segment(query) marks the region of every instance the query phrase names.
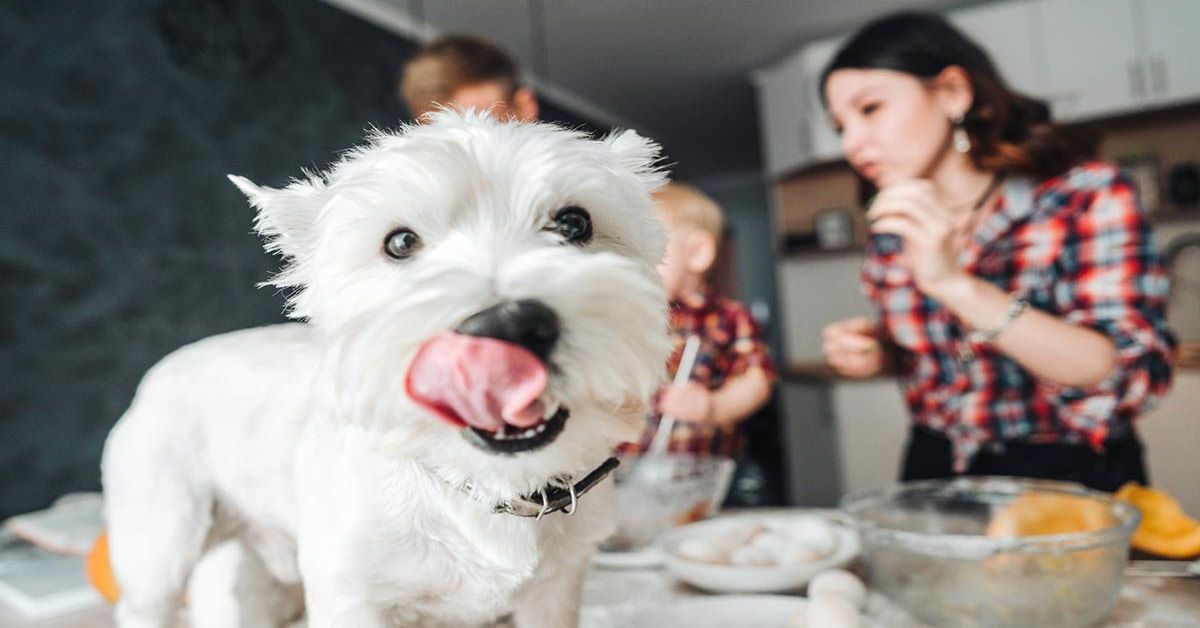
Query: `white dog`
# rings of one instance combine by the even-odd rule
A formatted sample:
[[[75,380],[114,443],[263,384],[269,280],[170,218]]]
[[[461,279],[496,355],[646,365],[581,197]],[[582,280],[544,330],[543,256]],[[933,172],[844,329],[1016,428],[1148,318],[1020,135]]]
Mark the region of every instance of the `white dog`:
[[[663,182],[656,145],[629,130],[600,141],[550,125],[498,122],[483,114],[436,113],[429,124],[374,135],[329,170],[275,190],[230,177],[258,210],[256,228],[287,263],[272,284],[290,291],[290,314],[308,321],[223,334],[184,347],[152,368],[107,442],[102,465],[112,564],[122,593],[115,615],[120,628],[162,627],[170,624],[190,572],[206,551],[235,539],[253,564],[231,578],[269,574],[279,596],[256,592],[258,622],[285,623],[284,588],[300,582],[310,627],[477,626],[511,614],[518,627],[576,626],[582,577],[590,552],[616,526],[609,454],[617,443],[637,438],[644,404],[662,378],[667,351],[666,302],[656,271],[666,240],[648,195]]]

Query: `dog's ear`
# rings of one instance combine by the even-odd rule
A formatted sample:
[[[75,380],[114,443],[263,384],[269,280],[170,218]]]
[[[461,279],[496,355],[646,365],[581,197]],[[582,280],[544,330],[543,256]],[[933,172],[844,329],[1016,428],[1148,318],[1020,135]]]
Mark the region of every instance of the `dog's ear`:
[[[661,153],[660,145],[630,129],[612,133],[602,141],[617,155],[622,166],[639,181],[647,194],[651,194],[667,182],[667,172],[660,167]]]
[[[312,177],[302,180],[293,180],[286,188],[276,189],[257,185],[243,177],[228,174],[229,180],[245,194],[257,212],[254,224],[255,231],[265,238],[267,251],[281,254],[286,260],[293,261],[305,258],[311,251],[315,238],[315,223],[318,213],[327,199],[326,186],[322,180]]]

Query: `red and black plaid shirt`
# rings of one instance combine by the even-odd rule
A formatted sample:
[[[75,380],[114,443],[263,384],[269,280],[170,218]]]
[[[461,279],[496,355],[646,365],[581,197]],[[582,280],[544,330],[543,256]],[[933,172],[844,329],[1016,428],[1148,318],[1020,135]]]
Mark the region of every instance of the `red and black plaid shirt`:
[[[958,359],[968,331],[944,306],[920,293],[901,257],[901,242],[894,236],[874,235],[861,273],[867,297],[880,308],[882,334],[898,347],[906,399],[915,422],[945,434],[953,444],[956,470],[962,471],[983,445],[1006,441],[1088,443],[1101,450],[1106,439],[1127,437],[1133,420],[1169,389],[1175,340],[1165,324],[1164,306],[1169,285],[1130,181],[1112,166],[1091,161],[1038,185],[1022,178],[1008,181],[999,204],[983,219],[961,258],[969,272],[1067,322],[1092,328],[1111,338],[1118,349],[1119,365],[1105,381],[1091,388],[1062,387],[1039,379],[989,345],[970,344],[975,359]]]
[[[668,363],[668,373],[674,378],[687,337],[695,335],[701,340],[690,380],[703,385],[711,391],[719,390],[728,379],[741,375],[754,368],[762,369],[770,380],[774,379],[775,371],[758,325],[746,307],[739,302],[706,290],[670,302],[670,321],[676,347]],[[672,452],[733,456],[737,454],[741,446],[741,436],[736,425],[722,428],[676,420],[667,449]],[[646,451],[654,438],[661,416],[648,417],[646,430],[635,451]],[[633,447],[626,447],[623,451],[630,452]]]

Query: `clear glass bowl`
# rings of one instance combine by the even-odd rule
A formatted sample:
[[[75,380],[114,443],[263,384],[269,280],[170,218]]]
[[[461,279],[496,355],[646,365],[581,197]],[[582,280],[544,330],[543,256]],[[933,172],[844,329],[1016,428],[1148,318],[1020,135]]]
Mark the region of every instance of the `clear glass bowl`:
[[[718,510],[728,491],[735,466],[734,460],[723,457],[701,457],[671,454],[661,456],[625,457],[614,473],[618,510],[618,531],[601,546],[605,551],[635,551],[648,548],[661,533],[674,527],[706,518]]]
[[[1073,483],[983,477],[901,483],[890,488],[859,491],[843,498],[841,507],[860,534],[863,560],[873,589],[887,596],[917,619],[935,626],[1041,627],[1069,628],[1094,624],[1113,608],[1121,586],[1132,534],[1141,517],[1134,507]],[[1089,531],[1004,538],[986,534],[996,515],[1022,496],[1063,509],[1085,509],[1096,527]]]

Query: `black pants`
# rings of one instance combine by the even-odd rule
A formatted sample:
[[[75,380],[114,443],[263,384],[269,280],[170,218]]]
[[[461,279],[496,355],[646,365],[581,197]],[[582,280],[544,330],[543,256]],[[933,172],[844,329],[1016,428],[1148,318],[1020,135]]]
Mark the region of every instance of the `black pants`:
[[[1097,490],[1113,492],[1128,480],[1148,484],[1141,443],[1131,432],[1127,438],[1105,442],[1104,453],[1098,453],[1089,445],[1005,443],[1001,448],[984,447],[970,464],[965,475],[1011,476],[1076,482]],[[902,467],[902,481],[953,477],[953,461],[950,441],[938,432],[921,426],[913,426]]]

